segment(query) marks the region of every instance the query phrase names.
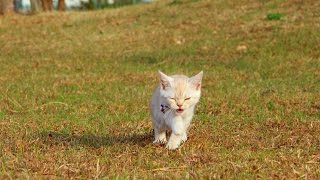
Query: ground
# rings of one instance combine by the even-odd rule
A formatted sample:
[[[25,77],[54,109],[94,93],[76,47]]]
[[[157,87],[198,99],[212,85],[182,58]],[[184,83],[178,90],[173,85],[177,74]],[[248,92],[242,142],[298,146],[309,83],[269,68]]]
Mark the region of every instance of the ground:
[[[0,17],[0,161],[0,178],[70,178],[74,179],[111,178],[265,178],[299,178],[320,179],[320,37],[320,1],[310,0],[303,1],[257,0],[222,1],[218,0],[163,0],[148,4],[129,6],[123,8],[84,12],[44,13],[30,16],[12,15]],[[161,146],[153,145],[152,129],[148,105],[153,90],[159,81],[157,70],[170,74],[184,74],[190,76],[204,70],[202,94],[189,134],[189,139],[177,151],[170,151]]]

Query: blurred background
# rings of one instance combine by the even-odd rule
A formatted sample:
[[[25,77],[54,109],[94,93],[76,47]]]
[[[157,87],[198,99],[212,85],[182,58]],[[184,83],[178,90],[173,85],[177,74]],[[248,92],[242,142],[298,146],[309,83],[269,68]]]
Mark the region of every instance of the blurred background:
[[[70,10],[90,10],[108,8],[112,8],[140,3],[148,3],[154,0],[0,0],[0,14],[15,13],[27,13],[25,14],[33,13],[37,13],[45,11],[50,11],[57,10],[61,11]]]

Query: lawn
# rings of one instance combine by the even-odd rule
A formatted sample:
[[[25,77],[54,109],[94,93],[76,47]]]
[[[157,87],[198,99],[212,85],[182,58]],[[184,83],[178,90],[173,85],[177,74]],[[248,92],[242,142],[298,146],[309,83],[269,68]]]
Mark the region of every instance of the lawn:
[[[312,0],[303,1],[257,0],[222,1],[218,0],[163,0],[149,4],[128,6],[120,8],[86,12],[44,13],[30,16],[12,15],[0,16],[0,178],[13,179],[61,179],[158,178],[216,178],[220,179],[239,178],[288,179],[297,178],[320,179],[320,1]],[[152,128],[148,105],[152,92],[159,81],[158,70],[171,74],[185,74],[190,76],[204,70],[202,94],[189,134],[189,139],[178,150],[170,151],[161,146],[153,145]]]

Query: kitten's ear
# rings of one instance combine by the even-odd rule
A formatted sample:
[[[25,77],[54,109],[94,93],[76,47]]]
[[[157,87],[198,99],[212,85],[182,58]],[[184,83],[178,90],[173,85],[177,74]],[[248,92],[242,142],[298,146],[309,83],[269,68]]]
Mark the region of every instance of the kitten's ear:
[[[158,72],[160,76],[160,81],[161,89],[165,90],[167,88],[171,86],[171,83],[173,80],[174,79],[166,75],[160,71],[158,71]]]
[[[196,90],[200,90],[201,88],[201,83],[203,75],[203,71],[201,71],[201,72],[194,76],[190,78],[189,77],[189,82],[194,86]]]

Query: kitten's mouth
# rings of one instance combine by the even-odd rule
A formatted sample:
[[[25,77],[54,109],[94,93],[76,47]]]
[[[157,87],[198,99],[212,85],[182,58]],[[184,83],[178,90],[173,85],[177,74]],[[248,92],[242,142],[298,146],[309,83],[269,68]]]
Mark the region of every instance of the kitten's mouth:
[[[181,109],[176,109],[177,114],[178,113],[181,113],[185,110]]]

